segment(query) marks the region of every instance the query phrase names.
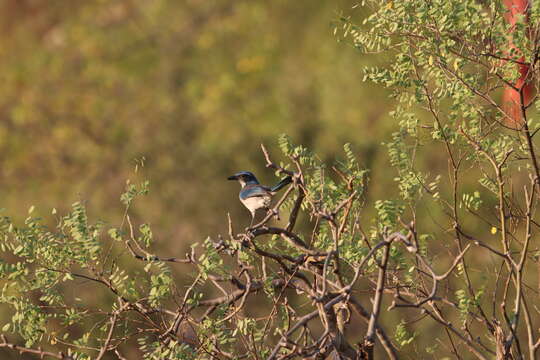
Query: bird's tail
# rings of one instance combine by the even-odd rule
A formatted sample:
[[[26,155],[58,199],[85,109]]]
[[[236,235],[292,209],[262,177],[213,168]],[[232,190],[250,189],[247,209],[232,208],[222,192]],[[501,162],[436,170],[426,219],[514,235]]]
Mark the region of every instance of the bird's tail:
[[[289,176],[283,179],[277,184],[270,189],[271,192],[276,192],[278,191],[288,184],[292,182],[292,178],[293,177]]]

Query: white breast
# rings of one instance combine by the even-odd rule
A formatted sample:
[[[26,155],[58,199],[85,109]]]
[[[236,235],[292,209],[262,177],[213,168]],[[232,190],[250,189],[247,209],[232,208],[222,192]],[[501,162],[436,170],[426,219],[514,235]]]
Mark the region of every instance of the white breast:
[[[270,200],[271,200],[269,196],[262,196],[258,197],[252,197],[242,200],[241,200],[244,205],[249,211],[253,213],[257,210],[261,208],[266,208],[270,204]]]

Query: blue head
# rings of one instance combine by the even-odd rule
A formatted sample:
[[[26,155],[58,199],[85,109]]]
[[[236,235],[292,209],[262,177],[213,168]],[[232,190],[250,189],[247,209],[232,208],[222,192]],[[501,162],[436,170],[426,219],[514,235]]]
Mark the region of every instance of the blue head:
[[[257,179],[254,174],[248,171],[241,171],[229,177],[228,176],[228,180],[238,180],[242,187],[249,184],[259,184],[258,180]]]

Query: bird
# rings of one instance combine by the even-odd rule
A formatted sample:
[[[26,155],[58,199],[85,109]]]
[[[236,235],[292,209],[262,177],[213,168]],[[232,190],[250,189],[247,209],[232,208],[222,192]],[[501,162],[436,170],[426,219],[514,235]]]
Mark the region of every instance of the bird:
[[[290,176],[283,179],[273,187],[269,187],[261,185],[253,173],[248,171],[242,171],[228,177],[228,180],[236,180],[240,183],[241,187],[239,194],[239,198],[242,203],[250,212],[252,217],[250,225],[250,229],[252,227],[255,216],[257,210],[262,209],[269,210],[269,208],[272,196],[288,184],[292,182],[292,177]]]

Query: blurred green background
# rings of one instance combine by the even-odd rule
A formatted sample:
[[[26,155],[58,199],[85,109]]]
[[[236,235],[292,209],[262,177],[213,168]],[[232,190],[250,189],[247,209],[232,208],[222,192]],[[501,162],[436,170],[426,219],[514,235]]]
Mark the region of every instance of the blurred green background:
[[[389,168],[386,151],[381,145],[395,127],[388,115],[393,103],[383,88],[362,82],[362,65],[375,64],[382,59],[361,54],[349,44],[342,42],[332,33],[341,15],[359,19],[366,15],[352,8],[354,1],[156,0],[1,0],[0,5],[0,162],[0,209],[22,223],[30,206],[50,225],[76,201],[85,201],[92,221],[102,219],[112,226],[120,225],[124,209],[119,199],[128,178],[135,182],[148,178],[151,192],[131,210],[135,223],[149,222],[157,240],[155,250],[159,255],[182,257],[192,243],[227,232],[227,211],[240,229],[249,224],[249,214],[238,201],[238,184],[225,180],[229,174],[242,170],[252,170],[264,184],[278,181],[266,167],[259,145],[264,142],[277,162],[281,159],[276,140],[282,132],[316,152],[326,162],[342,156],[343,143],[350,142],[362,165],[371,169],[371,183],[367,196],[372,199],[389,196],[394,172]],[[0,356],[20,357],[14,352],[0,352]],[[172,267],[180,274],[186,267]],[[55,207],[58,215],[50,214]]]
[[[398,126],[388,114],[395,104],[383,88],[363,81],[362,66],[388,62],[383,56],[365,55],[333,34],[341,16],[350,17],[357,23],[367,14],[353,7],[357,0],[314,1],[305,0],[0,0],[0,210],[22,223],[31,205],[48,225],[54,225],[56,217],[66,213],[74,201],[85,201],[92,223],[99,219],[118,227],[125,211],[120,199],[128,178],[135,182],[150,180],[150,195],[138,200],[130,215],[136,224],[149,223],[155,236],[157,254],[182,258],[191,244],[227,232],[227,211],[238,229],[249,225],[250,216],[237,199],[239,185],[225,179],[239,170],[252,170],[264,184],[274,184],[278,178],[267,168],[259,144],[265,143],[275,161],[283,160],[277,146],[277,136],[286,132],[296,144],[306,145],[328,163],[342,156],[343,143],[350,142],[361,164],[370,170],[370,184],[366,194],[367,210],[362,219],[369,226],[374,200],[396,198],[398,193],[384,143]],[[454,235],[447,233],[440,207],[431,207],[426,199],[417,210],[423,232],[438,231],[434,245],[438,269],[448,267],[448,242]],[[447,161],[442,142],[424,147],[415,165],[422,171],[443,175],[441,188],[448,190]],[[481,188],[477,181],[480,170],[468,165],[464,168],[463,191],[471,193]],[[462,220],[472,234],[489,240],[491,227],[472,218]],[[431,340],[438,329],[432,322],[417,334],[418,344]],[[171,266],[182,281],[190,270],[186,265]],[[21,359],[17,353],[0,351],[0,358]],[[0,327],[12,314],[0,309]],[[90,294],[98,304],[104,301],[101,294]],[[486,205],[495,204],[496,198],[486,197]],[[69,291],[85,291],[85,283]],[[472,275],[479,279],[486,274],[479,271]]]
[[[134,214],[144,212],[144,221],[149,222],[161,240],[159,245],[171,255],[181,255],[190,243],[225,231],[228,210],[239,220],[250,217],[237,200],[238,185],[226,180],[226,176],[240,170],[252,170],[264,182],[271,183],[277,180],[265,167],[259,145],[263,141],[279,161],[276,141],[279,134],[286,133],[297,143],[304,144],[329,161],[341,154],[344,142],[351,142],[363,165],[373,169],[372,177],[383,179],[370,190],[384,189],[392,177],[384,173],[387,167],[386,150],[379,145],[389,134],[392,123],[386,120],[391,103],[383,89],[363,82],[361,65],[378,61],[362,55],[349,44],[339,42],[332,32],[341,15],[359,19],[364,15],[352,9],[354,1],[320,2],[316,1],[144,0],[89,1],[33,0],[2,0],[1,4],[0,63],[0,109],[1,205],[11,215],[22,220],[31,204],[45,218],[53,207],[61,214],[76,200],[86,200],[90,213],[113,223],[122,217],[122,207],[119,197],[128,178],[132,179],[136,160],[144,157],[145,165],[138,177],[150,180],[150,194]]]

